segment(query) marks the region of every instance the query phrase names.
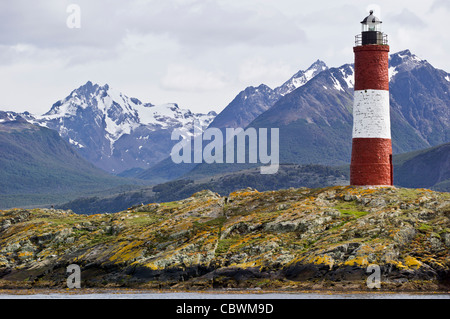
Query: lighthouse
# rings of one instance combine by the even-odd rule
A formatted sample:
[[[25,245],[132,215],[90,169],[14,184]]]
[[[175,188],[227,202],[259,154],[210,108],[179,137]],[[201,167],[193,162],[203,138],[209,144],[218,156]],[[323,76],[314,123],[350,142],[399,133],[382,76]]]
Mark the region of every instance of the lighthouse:
[[[350,184],[356,186],[393,186],[392,144],[391,136],[389,90],[389,49],[387,37],[381,30],[382,21],[371,12],[362,22],[362,33],[356,36],[354,51],[355,55],[355,83],[354,87],[353,126],[352,152],[350,174]]]

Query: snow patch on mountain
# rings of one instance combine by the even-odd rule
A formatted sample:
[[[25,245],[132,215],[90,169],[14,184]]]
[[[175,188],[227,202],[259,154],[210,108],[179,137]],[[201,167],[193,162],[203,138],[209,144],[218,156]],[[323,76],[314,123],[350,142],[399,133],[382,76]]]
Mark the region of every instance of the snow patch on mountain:
[[[102,86],[88,82],[74,90],[65,98],[55,103],[46,114],[35,116],[28,114],[27,120],[34,124],[56,130],[67,141],[78,149],[84,157],[103,169],[114,172],[136,167],[146,168],[168,155],[171,147],[170,133],[176,128],[180,128],[183,132],[183,136],[188,137],[205,129],[217,115],[214,111],[207,114],[196,114],[186,109],[182,109],[175,103],[156,105],[149,103],[143,103],[138,99],[129,97],[106,84]],[[195,125],[199,126],[197,130],[193,130]]]
[[[284,96],[301,87],[304,85],[321,72],[327,70],[328,68],[324,62],[320,60],[318,60],[310,66],[306,71],[302,71],[302,70],[298,72],[286,82],[281,86],[279,88],[275,89],[276,93],[280,95],[280,96]]]
[[[392,71],[397,70],[395,71],[399,71],[398,67],[402,70],[408,71],[424,65],[427,61],[420,58],[413,54],[408,50],[405,50],[391,55],[390,58],[390,68],[393,68]],[[395,72],[391,72],[395,75]]]
[[[389,70],[389,81],[391,81],[394,76],[398,73],[398,71],[396,67],[391,67],[393,66],[389,67],[388,72]]]
[[[59,129],[60,132],[65,131],[64,122],[67,118],[75,118],[84,110],[90,107],[95,115],[95,123],[100,126],[103,126],[107,134],[105,137],[110,140],[112,146],[121,136],[130,133],[139,127],[144,125],[151,131],[162,129],[168,129],[175,126],[188,126],[195,118],[199,118],[205,124],[213,118],[215,113],[207,115],[201,114],[194,114],[189,110],[180,109],[177,104],[164,104],[156,106],[149,104],[144,104],[137,99],[131,98],[112,88],[108,85],[100,86],[88,82],[86,85],[72,92],[67,98],[56,103],[49,112],[41,116],[36,117],[37,123],[46,125],[49,121],[55,122],[55,120],[60,122]]]
[[[347,73],[344,69],[339,70],[342,72],[343,79],[347,85],[348,88],[354,88],[354,68],[353,66],[349,66],[350,72]]]
[[[69,143],[79,148],[84,148],[84,145],[81,144],[69,138]]]
[[[20,115],[14,112],[2,112],[2,122],[5,122],[16,121],[17,119]]]
[[[344,90],[342,86],[338,80],[333,76],[331,78],[334,84],[333,86],[336,90],[340,91],[344,91]]]

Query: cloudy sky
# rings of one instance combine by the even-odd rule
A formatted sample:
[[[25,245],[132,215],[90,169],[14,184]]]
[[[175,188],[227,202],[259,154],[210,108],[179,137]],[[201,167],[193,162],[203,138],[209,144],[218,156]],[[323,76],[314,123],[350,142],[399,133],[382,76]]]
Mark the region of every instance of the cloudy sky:
[[[450,72],[450,34],[447,21],[450,14],[450,1],[386,0],[372,1],[350,0],[339,1],[327,0],[65,0],[1,0],[0,8],[0,110],[25,111],[41,114],[49,110],[52,104],[89,80],[102,85],[106,83],[128,95],[155,104],[173,102],[197,112],[220,111],[245,87],[263,83],[273,88],[279,86],[299,70],[308,68],[317,59],[324,60],[330,68],[353,62],[354,36],[360,32],[360,22],[372,7],[383,22],[383,30],[388,34],[392,53],[407,49],[439,68]],[[76,23],[70,4],[76,4],[80,10],[80,28],[69,28],[67,22]]]

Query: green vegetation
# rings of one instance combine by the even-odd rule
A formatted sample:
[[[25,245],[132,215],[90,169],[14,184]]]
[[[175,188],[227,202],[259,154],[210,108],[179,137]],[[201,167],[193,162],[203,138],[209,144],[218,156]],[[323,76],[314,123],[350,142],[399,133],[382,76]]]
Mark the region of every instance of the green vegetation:
[[[342,214],[347,215],[353,216],[357,218],[359,218],[369,214],[369,212],[363,211],[361,211],[361,205],[359,205],[354,201],[350,201],[352,202],[341,202],[334,207],[342,213]]]
[[[116,192],[124,185],[126,190],[135,189],[143,182],[116,177],[109,174],[96,167],[79,156],[73,148],[60,137],[58,133],[49,129],[28,124],[23,124],[15,130],[0,130],[0,208],[23,206],[53,205],[62,203],[72,199],[94,194],[104,195],[107,193]]]
[[[161,203],[186,198],[197,192],[208,189],[220,195],[225,196],[239,189],[250,187],[261,191],[285,189],[292,187],[317,187],[336,184],[347,184],[348,172],[345,168],[336,168],[318,165],[281,165],[278,173],[273,175],[261,175],[259,168],[249,169],[234,173],[223,174],[202,178],[196,180],[192,178],[173,181],[152,187],[143,188],[136,191],[124,192],[117,195],[102,198],[98,196],[90,198],[81,198],[57,207],[64,209],[70,209],[75,212],[84,214],[120,211],[132,206],[147,202]],[[199,172],[195,172],[199,178]]]
[[[162,215],[156,215],[145,213],[136,213],[140,217],[135,217],[133,218],[129,221],[130,225],[141,227],[148,227],[158,222],[160,222],[165,219]]]
[[[364,212],[353,210],[339,209],[340,212],[345,215],[350,215],[354,216],[358,218],[362,217],[368,214],[368,212]]]
[[[223,239],[219,241],[216,251],[215,250],[216,255],[220,255],[225,254],[230,251],[230,247],[236,244],[241,240],[240,236],[234,236],[234,237]]]
[[[433,228],[432,226],[425,223],[423,223],[418,227],[418,231],[419,230],[423,232],[428,232],[432,230]]]

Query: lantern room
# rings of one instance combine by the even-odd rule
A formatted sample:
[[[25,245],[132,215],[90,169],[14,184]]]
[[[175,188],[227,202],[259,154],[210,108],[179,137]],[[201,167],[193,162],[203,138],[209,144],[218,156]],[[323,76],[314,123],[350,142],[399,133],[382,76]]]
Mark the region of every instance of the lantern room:
[[[362,26],[362,33],[356,36],[356,46],[376,44],[374,45],[388,45],[387,36],[388,35],[384,35],[381,28],[382,22],[380,19],[373,14],[373,10],[371,10],[369,15],[361,22]]]
[[[362,32],[370,31],[374,31],[381,32],[381,27],[382,21],[373,14],[373,10],[371,10],[370,13],[370,15],[368,16],[361,22],[362,26]]]

